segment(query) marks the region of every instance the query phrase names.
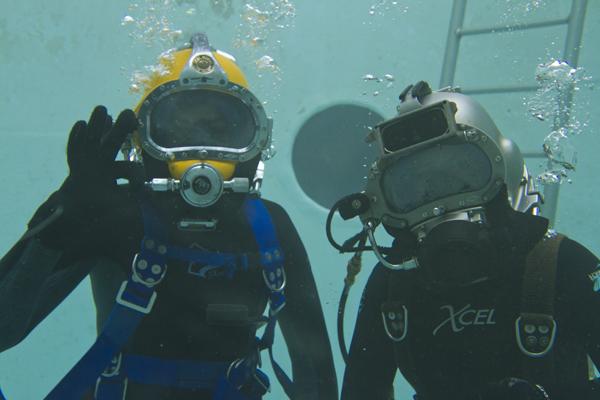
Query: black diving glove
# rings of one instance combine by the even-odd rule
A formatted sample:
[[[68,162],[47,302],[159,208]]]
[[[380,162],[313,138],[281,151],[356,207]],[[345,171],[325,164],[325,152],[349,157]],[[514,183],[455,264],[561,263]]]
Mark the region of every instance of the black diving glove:
[[[123,110],[114,124],[105,107],[97,106],[93,111],[88,122],[82,121],[76,122],[70,132],[67,148],[67,160],[69,168],[69,174],[59,189],[50,196],[38,209],[28,224],[29,230],[23,238],[36,236],[45,244],[55,248],[63,249],[67,246],[84,246],[95,238],[100,238],[116,231],[114,224],[118,222],[116,216],[125,208],[135,204],[135,197],[130,189],[117,186],[117,178],[128,178],[131,182],[135,180],[131,175],[140,174],[133,162],[115,161],[118,151],[128,135],[138,127],[137,118],[132,110]]]
[[[540,386],[518,378],[510,377],[489,385],[485,393],[480,396],[480,400],[550,400],[544,388]]]

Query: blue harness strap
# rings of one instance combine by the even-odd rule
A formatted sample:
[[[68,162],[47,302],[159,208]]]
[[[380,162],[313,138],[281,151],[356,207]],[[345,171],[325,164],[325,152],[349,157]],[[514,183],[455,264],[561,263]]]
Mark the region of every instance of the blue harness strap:
[[[185,389],[210,389],[214,388],[215,383],[221,376],[225,375],[229,367],[229,363],[216,362],[203,362],[183,360],[168,360],[152,357],[128,354],[123,356],[121,368],[122,371],[129,381],[143,384],[156,385],[168,387],[173,387]]]
[[[121,354],[121,350],[134,333],[144,316],[150,312],[156,299],[154,287],[163,280],[167,270],[166,260],[170,258],[202,264],[209,264],[229,268],[232,273],[238,270],[247,270],[250,263],[248,254],[217,253],[182,248],[168,245],[166,230],[155,212],[146,204],[141,205],[144,222],[144,236],[140,251],[133,259],[131,277],[123,282],[117,294],[115,304],[98,338],[82,358],[48,395],[45,399],[54,400],[69,398],[81,398],[95,386],[94,397],[99,400],[124,399],[128,382],[191,389],[205,388],[214,390],[214,400],[259,400],[269,387],[268,377],[258,369],[260,350],[268,349],[271,362],[277,378],[287,394],[291,398],[292,382],[273,358],[272,349],[278,312],[285,306],[284,290],[286,279],[283,263],[283,257],[269,213],[260,199],[252,198],[244,202],[244,212],[259,248],[258,259],[269,295],[268,321],[263,336],[256,339],[255,349],[246,356],[229,364],[220,363],[157,359],[135,355]]]
[[[157,219],[155,214],[146,206],[142,206],[145,230],[145,236],[142,243],[141,250],[134,259],[132,265],[132,273],[128,279],[122,283],[117,295],[115,304],[100,334],[94,343],[86,353],[47,396],[45,400],[60,400],[68,398],[81,398],[92,389],[104,370],[113,363],[126,343],[133,334],[144,316],[150,312],[156,299],[156,293],[153,288],[163,279],[166,272],[166,233]]]
[[[269,292],[269,302],[268,321],[263,335],[257,342],[259,350],[268,349],[270,361],[275,375],[288,397],[293,398],[293,382],[274,359],[272,350],[278,313],[285,305],[284,289],[286,284],[286,277],[283,265],[284,261],[283,254],[277,238],[274,225],[264,204],[259,198],[246,200],[244,206],[245,214],[252,229],[261,254],[261,265],[263,269],[263,276]]]

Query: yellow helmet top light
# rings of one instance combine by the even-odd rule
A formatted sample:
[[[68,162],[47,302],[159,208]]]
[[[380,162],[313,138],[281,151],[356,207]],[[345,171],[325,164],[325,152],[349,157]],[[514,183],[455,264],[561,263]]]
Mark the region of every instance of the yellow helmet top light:
[[[191,160],[215,160],[226,164],[246,161],[255,157],[270,146],[272,125],[260,102],[248,89],[246,78],[232,57],[211,47],[205,34],[199,33],[193,36],[190,43],[161,60],[164,72],[155,74],[147,85],[148,89],[136,110],[140,121],[138,136],[139,144],[150,156],[169,163],[172,174],[179,175],[176,171],[185,169],[170,164]]]

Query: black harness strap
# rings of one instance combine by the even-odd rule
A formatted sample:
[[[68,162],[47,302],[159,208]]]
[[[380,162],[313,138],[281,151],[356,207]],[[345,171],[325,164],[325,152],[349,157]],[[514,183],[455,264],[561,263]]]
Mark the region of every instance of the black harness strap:
[[[414,359],[410,347],[409,312],[408,312],[414,280],[412,271],[391,271],[389,275],[388,284],[388,301],[381,304],[381,310],[384,327],[388,336],[394,343],[394,348],[396,363],[404,377],[417,393],[422,392],[419,381]]]
[[[554,382],[554,356],[552,351],[555,341],[558,328],[554,316],[555,289],[558,251],[564,235],[556,234],[544,238],[531,250],[526,259],[526,264],[522,286],[522,294],[521,313],[515,323],[517,344],[523,354],[522,369],[523,378],[533,383]]]

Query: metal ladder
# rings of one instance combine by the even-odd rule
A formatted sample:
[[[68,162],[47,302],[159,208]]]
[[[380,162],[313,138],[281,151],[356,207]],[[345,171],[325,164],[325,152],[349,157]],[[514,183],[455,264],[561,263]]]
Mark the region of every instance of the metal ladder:
[[[564,18],[526,24],[503,25],[475,28],[465,28],[463,24],[468,0],[454,0],[446,46],[440,83],[440,88],[454,85],[454,81],[461,39],[466,36],[500,33],[510,31],[527,30],[567,24],[566,40],[562,60],[566,62],[573,68],[577,68],[578,64],[584,21],[587,5],[587,0],[572,0],[570,13]],[[560,184],[544,184],[544,204],[542,208],[542,215],[549,219],[550,225],[554,227],[557,211]],[[515,85],[509,86],[462,89],[463,94],[483,94],[529,92],[537,90],[537,86]],[[569,110],[572,105],[573,87],[565,95],[564,101],[567,106],[565,110],[554,123],[554,129],[566,126],[569,120]],[[524,157],[533,158],[545,158],[543,151],[533,153],[523,153]]]

